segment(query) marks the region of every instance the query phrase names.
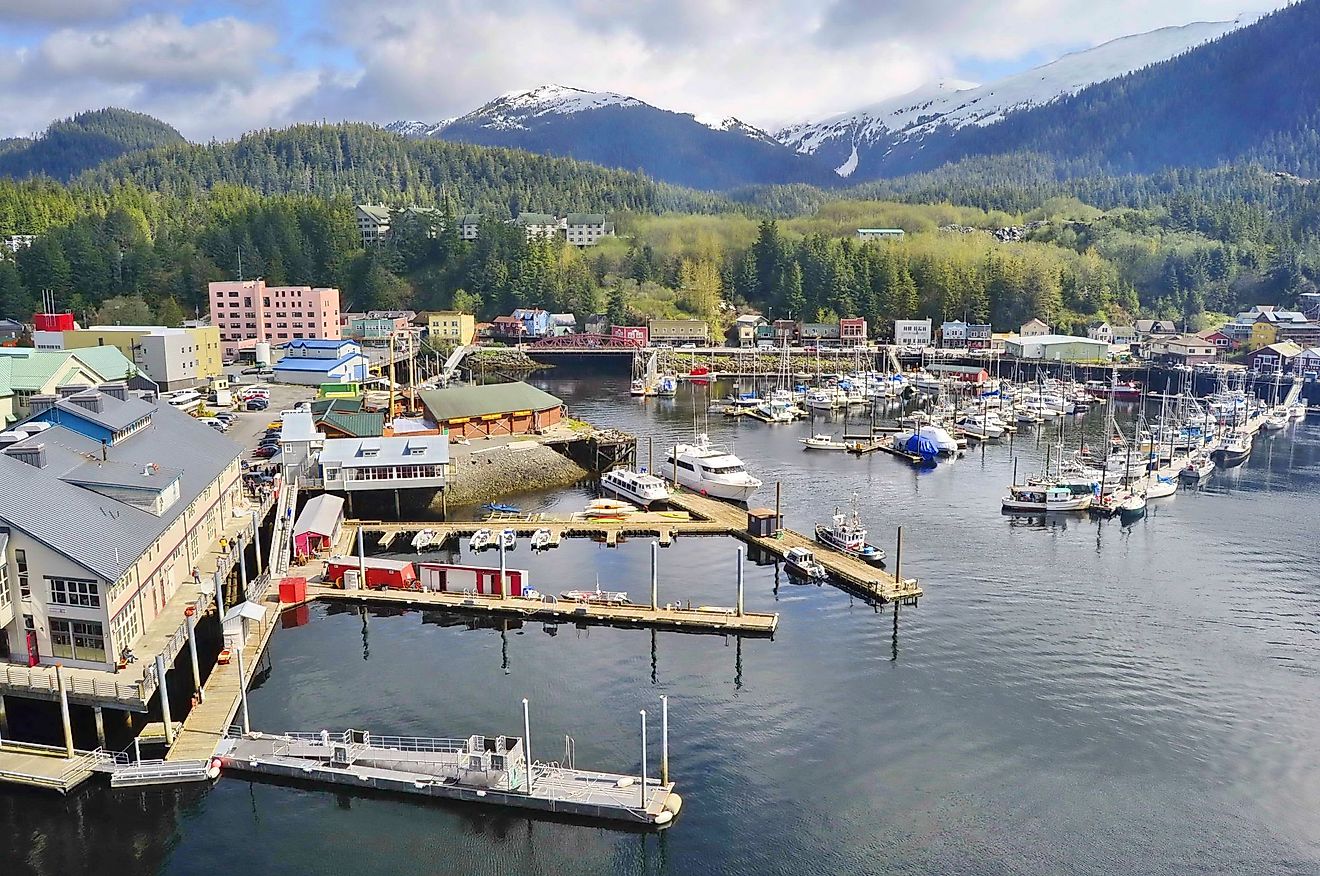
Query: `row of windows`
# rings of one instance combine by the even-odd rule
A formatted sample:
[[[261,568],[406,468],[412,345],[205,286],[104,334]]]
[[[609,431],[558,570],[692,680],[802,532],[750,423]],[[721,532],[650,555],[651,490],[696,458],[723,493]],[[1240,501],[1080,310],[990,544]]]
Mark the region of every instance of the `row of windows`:
[[[54,604],[87,607],[99,607],[101,604],[98,583],[77,579],[47,578],[50,590],[50,601]]]
[[[105,662],[106,656],[103,625],[99,622],[71,620],[53,618],[49,619],[52,656],[70,659],[100,662]]]
[[[444,477],[446,473],[444,463],[431,464],[360,467],[346,470],[347,480],[391,480]]]
[[[120,648],[125,647],[137,638],[141,630],[138,600],[135,598],[130,600],[112,620],[111,624],[113,640]]]

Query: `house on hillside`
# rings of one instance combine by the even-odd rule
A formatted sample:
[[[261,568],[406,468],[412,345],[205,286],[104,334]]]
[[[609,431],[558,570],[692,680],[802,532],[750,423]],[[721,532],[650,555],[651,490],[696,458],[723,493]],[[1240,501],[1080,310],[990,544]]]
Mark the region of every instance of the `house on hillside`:
[[[1302,348],[1291,341],[1268,345],[1252,352],[1246,357],[1246,367],[1251,371],[1263,373],[1285,373],[1293,369],[1294,365],[1303,352]]]
[[[1100,341],[1107,344],[1114,344],[1114,335],[1112,327],[1108,322],[1100,321],[1089,325],[1087,331],[1087,337],[1092,340]]]
[[[767,325],[766,319],[758,314],[746,314],[736,317],[729,333],[729,342],[738,347],[754,347],[757,339],[756,333],[758,327]]]
[[[1038,318],[1033,318],[1022,325],[1018,333],[1020,337],[1024,338],[1044,336],[1050,334],[1051,328],[1049,324]]]

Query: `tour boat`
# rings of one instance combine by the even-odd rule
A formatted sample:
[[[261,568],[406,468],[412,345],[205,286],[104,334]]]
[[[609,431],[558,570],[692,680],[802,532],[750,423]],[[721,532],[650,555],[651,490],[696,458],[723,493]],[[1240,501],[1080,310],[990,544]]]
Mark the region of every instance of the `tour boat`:
[[[1189,457],[1187,464],[1180,470],[1180,477],[1183,482],[1198,483],[1206,479],[1215,470],[1215,461],[1209,456],[1197,456]]]
[[[846,443],[838,440],[829,435],[820,434],[805,438],[799,439],[800,443],[804,445],[804,449],[817,450],[843,450],[847,447]]]
[[[666,456],[660,471],[666,480],[678,483],[701,494],[734,501],[745,502],[761,485],[761,481],[748,473],[742,461],[735,455],[721,447],[710,443],[707,435],[701,434],[690,444],[677,444]]]
[[[628,593],[624,592],[602,591],[598,587],[592,591],[572,589],[561,592],[558,597],[563,601],[585,604],[608,605],[629,605]]]
[[[807,548],[793,547],[788,550],[785,556],[785,566],[790,573],[806,580],[822,580],[829,576],[825,567],[815,559],[813,552]]]
[[[1003,510],[1017,512],[1034,512],[1038,513],[1083,511],[1090,507],[1093,498],[1091,494],[1079,494],[1067,487],[1056,485],[1014,485],[1009,487],[1010,494],[1002,499]]]
[[[533,534],[530,542],[530,546],[533,551],[537,551],[544,550],[549,548],[552,536],[549,530],[544,528],[539,528]]]
[[[491,546],[493,539],[493,534],[490,529],[483,528],[474,532],[469,541],[469,550],[474,552],[481,551]]]
[[[415,534],[411,542],[412,547],[419,553],[423,550],[431,545],[435,539],[437,534],[435,530],[431,529],[425,529]]]
[[[823,544],[873,565],[880,565],[885,559],[886,555],[883,550],[866,542],[867,530],[861,524],[855,506],[849,515],[838,511],[832,516],[832,525],[817,524],[815,528],[815,538]]]
[[[663,502],[669,499],[670,493],[664,481],[651,474],[635,472],[625,468],[611,470],[601,477],[601,490],[626,498],[645,509],[655,502]]]

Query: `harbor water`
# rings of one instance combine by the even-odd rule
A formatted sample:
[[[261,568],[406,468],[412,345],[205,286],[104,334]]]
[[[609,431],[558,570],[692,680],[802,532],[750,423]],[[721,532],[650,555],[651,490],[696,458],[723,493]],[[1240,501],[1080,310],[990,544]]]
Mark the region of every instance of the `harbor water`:
[[[746,608],[782,614],[773,640],[536,623],[479,626],[461,615],[312,606],[306,623],[275,633],[270,667],[250,696],[253,726],[264,731],[357,729],[415,735],[521,734],[521,698],[530,699],[533,756],[624,773],[640,767],[639,709],[650,717],[649,773],[659,772],[659,697],[670,697],[670,772],[685,803],[672,829],[651,835],[529,817],[519,812],[374,797],[225,777],[215,785],[124,791],[92,786],[68,798],[0,789],[0,854],[8,874],[159,873],[821,874],[1314,873],[1320,870],[1320,539],[1320,423],[1313,419],[1258,438],[1248,463],[1160,501],[1138,522],[1010,517],[998,508],[1016,460],[1021,476],[1040,470],[1045,451],[1029,431],[925,471],[888,456],[803,451],[798,439],[820,431],[843,432],[840,422],[772,426],[710,417],[711,438],[731,445],[765,485],[754,504],[772,504],[780,481],[787,525],[804,532],[856,495],[873,540],[893,554],[895,529],[904,526],[903,572],[919,579],[927,594],[917,607],[877,609],[832,587],[795,584],[773,566],[747,565]],[[676,399],[630,399],[622,378],[538,379],[583,419],[643,435],[638,461],[693,433],[694,389],[684,386]],[[651,543],[636,538],[613,548],[579,539],[535,558],[523,544],[507,558],[545,592],[596,585],[646,599]],[[660,600],[733,605],[737,540],[691,537],[660,551]],[[591,494],[586,486],[511,499],[525,510],[580,509]],[[1093,435],[1102,434],[1103,411],[1086,415]]]

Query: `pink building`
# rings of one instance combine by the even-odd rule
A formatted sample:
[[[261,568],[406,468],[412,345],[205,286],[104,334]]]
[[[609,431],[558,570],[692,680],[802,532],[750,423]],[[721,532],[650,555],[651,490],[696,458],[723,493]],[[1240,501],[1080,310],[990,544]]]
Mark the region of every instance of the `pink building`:
[[[306,286],[267,286],[263,280],[214,282],[209,284],[211,323],[219,329],[223,356],[229,358],[261,341],[279,345],[295,339],[340,339],[339,290],[332,288],[313,288]]]

